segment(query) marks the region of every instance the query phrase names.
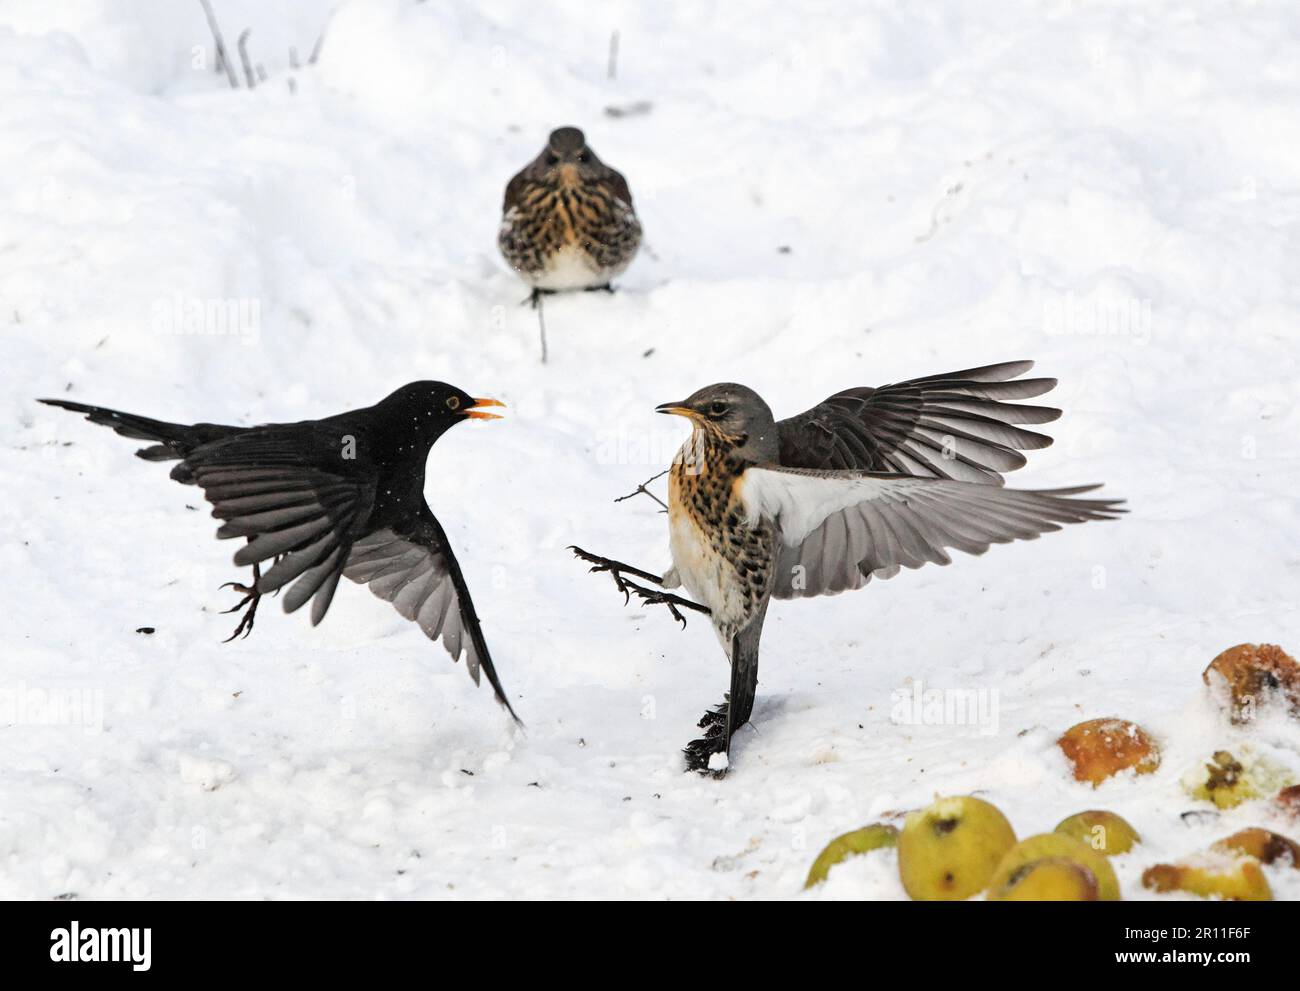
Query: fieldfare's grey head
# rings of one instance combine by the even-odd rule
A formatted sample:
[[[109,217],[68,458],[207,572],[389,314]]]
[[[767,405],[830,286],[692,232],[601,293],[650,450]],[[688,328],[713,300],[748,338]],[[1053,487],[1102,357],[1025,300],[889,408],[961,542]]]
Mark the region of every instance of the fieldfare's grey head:
[[[550,135],[546,147],[533,164],[539,178],[543,176],[578,175],[585,179],[600,177],[605,171],[605,166],[588,146],[582,131],[578,128],[566,126],[554,130]]]
[[[691,420],[695,428],[733,448],[745,460],[755,463],[774,463],[779,453],[778,433],[770,407],[753,389],[734,383],[718,383],[700,389],[683,401],[657,406],[657,412],[684,416]]]

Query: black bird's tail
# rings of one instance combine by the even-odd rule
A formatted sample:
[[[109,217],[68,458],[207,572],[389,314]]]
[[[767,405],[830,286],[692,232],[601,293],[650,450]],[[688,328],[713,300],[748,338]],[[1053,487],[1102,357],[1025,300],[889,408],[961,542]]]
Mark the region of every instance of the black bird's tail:
[[[156,442],[151,446],[137,450],[136,455],[146,460],[155,461],[183,459],[196,447],[238,431],[240,428],[211,424],[186,425],[170,423],[108,409],[60,399],[39,399],[41,403],[84,414],[87,421],[110,427],[118,434],[129,438]]]

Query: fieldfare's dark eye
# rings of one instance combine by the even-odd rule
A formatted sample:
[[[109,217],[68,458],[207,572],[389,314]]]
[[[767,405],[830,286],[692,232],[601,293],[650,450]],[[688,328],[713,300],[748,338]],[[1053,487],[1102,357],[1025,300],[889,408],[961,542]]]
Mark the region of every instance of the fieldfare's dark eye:
[[[545,160],[545,164],[549,166],[553,166],[558,163],[558,157],[552,152],[547,151]]]
[[[590,161],[590,157],[587,151],[584,150],[578,154],[577,161],[584,164]]]
[[[460,406],[460,399],[456,396],[452,395],[446,399],[445,404],[449,410],[456,411]]]
[[[710,415],[721,416],[727,411],[727,407],[725,403],[720,401],[716,401],[711,404],[709,408]]]

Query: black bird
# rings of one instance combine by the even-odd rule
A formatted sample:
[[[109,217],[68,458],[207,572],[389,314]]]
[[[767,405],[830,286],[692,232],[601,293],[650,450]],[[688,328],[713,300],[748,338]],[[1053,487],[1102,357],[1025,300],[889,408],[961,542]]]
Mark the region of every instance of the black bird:
[[[681,622],[680,606],[708,613],[732,667],[729,698],[699,721],[706,735],[685,748],[689,769],[725,771],[713,755],[729,752],[732,734],[750,718],[756,690],[760,635],[769,600],[837,594],[927,563],[950,564],[949,548],[981,555],[991,544],[1034,538],[1063,524],[1114,518],[1120,500],[1071,498],[1098,486],[1029,491],[1002,488],[1002,472],[1022,467],[1026,459],[1019,451],[1047,447],[1052,439],[1017,425],[1052,422],[1061,410],[1004,402],[1037,396],[1053,388],[1055,379],[1015,379],[1033,366],[1022,360],[839,393],[798,416],[776,422],[768,405],[752,390],[737,384],[710,385],[682,401],[658,406],[658,412],[686,416],[694,430],[671,466],[668,503],[672,567],[662,577],[573,548],[596,571],[610,571],[621,591],[667,606]],[[697,602],[631,582],[628,573],[670,589],[683,585]]]
[[[462,573],[442,527],[423,498],[426,462],[433,443],[450,427],[469,418],[498,419],[482,408],[503,406],[495,400],[475,398],[443,382],[419,381],[401,387],[376,405],[317,420],[243,427],[207,423],[175,424],[65,400],[43,399],[39,402],[76,412],[129,438],[153,442],[135,454],[149,461],[180,460],[170,474],[175,481],[200,486],[222,523],[217,538],[246,538],[249,543],[234,555],[234,565],[254,567],[251,586],[229,583],[246,597],[229,611],[246,610],[232,637],[251,632],[260,597],[294,583],[284,596],[285,612],[293,612],[311,600],[313,626],[325,617],[341,575],[365,585],[446,647],[455,662],[465,652],[468,670],[477,685],[484,670],[499,702],[517,719],[499,680]],[[260,566],[275,559],[264,575]]]

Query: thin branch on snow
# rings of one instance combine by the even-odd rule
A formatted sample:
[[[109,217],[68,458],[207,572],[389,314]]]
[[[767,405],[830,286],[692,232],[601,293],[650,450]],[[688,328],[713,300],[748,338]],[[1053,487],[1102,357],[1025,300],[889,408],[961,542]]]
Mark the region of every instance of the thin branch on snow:
[[[247,28],[238,36],[237,45],[246,80],[247,86],[250,90],[255,88],[257,81],[251,61],[247,51],[247,40],[251,33],[251,28]]]
[[[667,474],[671,469],[664,469],[664,470],[639,484],[635,490],[614,500],[615,503],[626,501],[638,495],[645,495],[649,497],[657,503],[666,511],[668,509],[668,505],[647,489],[647,487],[650,483]]]
[[[218,67],[224,70],[232,89],[238,89],[238,82],[226,50],[225,45],[218,23],[208,0],[199,0],[204,12],[214,39],[216,51],[216,59]]]
[[[614,30],[610,38],[607,65],[607,77],[610,81],[616,79],[620,35],[618,30]]]

